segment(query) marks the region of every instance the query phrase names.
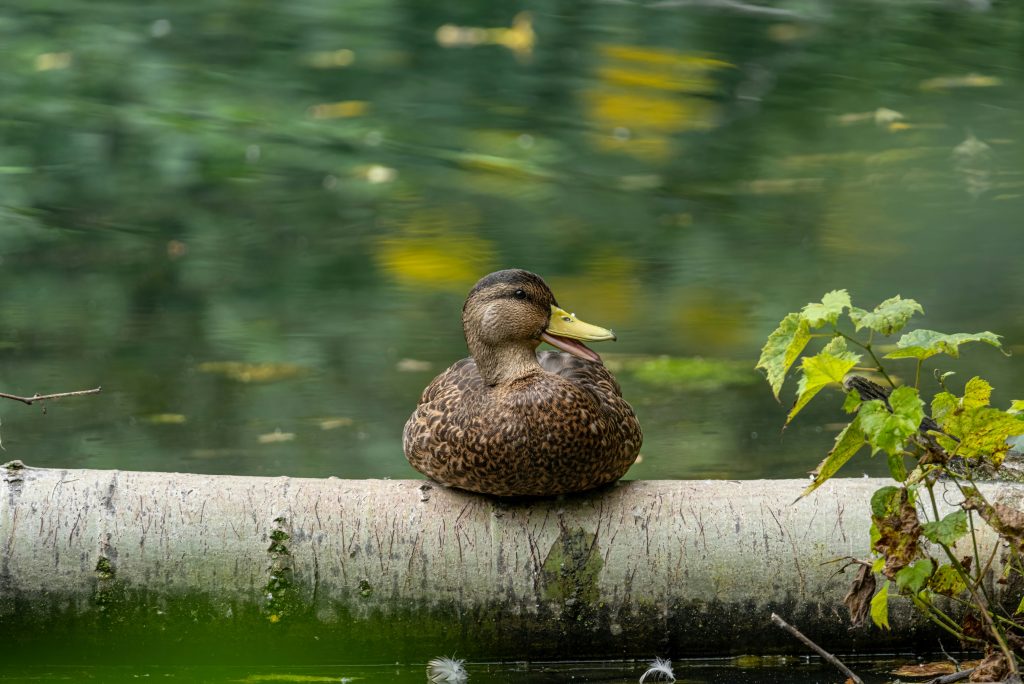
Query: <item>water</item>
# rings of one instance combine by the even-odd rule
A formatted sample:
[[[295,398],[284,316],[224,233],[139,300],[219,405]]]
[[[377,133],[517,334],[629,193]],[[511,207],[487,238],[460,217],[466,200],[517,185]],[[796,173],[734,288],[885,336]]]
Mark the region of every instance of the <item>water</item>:
[[[243,682],[253,684],[278,682],[291,683],[403,682],[425,682],[424,664],[406,665],[394,664],[373,666],[263,667],[100,667],[96,666],[45,668],[0,673],[0,681],[72,681],[97,680],[106,682],[181,681],[201,683]],[[671,665],[679,683],[689,684],[825,684],[840,681],[841,676],[832,666],[811,658],[740,659],[677,661]],[[646,662],[613,661],[605,662],[524,663],[485,663],[469,662],[464,665],[470,681],[491,684],[598,682],[613,684],[634,684],[649,666]],[[868,684],[891,681],[890,671],[896,666],[912,661],[905,658],[885,661],[852,658],[846,662]],[[645,682],[666,682],[666,678],[649,674]]]
[[[477,278],[496,268],[520,266],[544,275],[562,304],[585,320],[616,329],[620,342],[601,347],[645,427],[645,446],[630,478],[739,478],[800,476],[826,452],[842,418],[839,394],[780,433],[792,386],[780,407],[752,368],[764,339],[783,315],[833,288],[848,287],[862,308],[896,293],[922,301],[928,314],[919,325],[944,331],[994,330],[1016,351],[1024,345],[1021,211],[1024,6],[978,2],[837,3],[791,0],[768,10],[565,0],[556,4],[393,2],[201,2],[153,3],[17,0],[0,8],[0,284],[0,390],[24,395],[103,386],[103,394],[37,407],[0,402],[3,456],[33,465],[323,477],[414,477],[401,454],[401,426],[430,378],[466,353],[458,319],[463,296]],[[1024,365],[982,346],[934,365],[991,378],[1000,405],[1023,395]],[[870,463],[847,472],[880,471]]]

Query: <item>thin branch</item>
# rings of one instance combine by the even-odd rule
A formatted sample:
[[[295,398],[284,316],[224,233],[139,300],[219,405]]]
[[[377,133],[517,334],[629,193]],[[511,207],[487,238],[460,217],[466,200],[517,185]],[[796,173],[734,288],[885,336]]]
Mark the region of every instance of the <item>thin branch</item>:
[[[970,668],[964,670],[936,677],[924,683],[925,684],[951,684],[969,678],[975,668]]]
[[[863,681],[837,658],[823,649],[807,637],[797,629],[789,624],[775,613],[771,613],[771,621],[777,626],[787,631],[813,650],[848,677],[855,684],[863,684]]]
[[[35,394],[30,397],[24,397],[6,393],[0,392],[0,398],[15,400],[30,405],[38,401],[42,401],[54,399],[59,399],[67,397],[84,395],[97,394],[101,392],[102,387],[97,387],[92,389],[50,394],[45,395]]]

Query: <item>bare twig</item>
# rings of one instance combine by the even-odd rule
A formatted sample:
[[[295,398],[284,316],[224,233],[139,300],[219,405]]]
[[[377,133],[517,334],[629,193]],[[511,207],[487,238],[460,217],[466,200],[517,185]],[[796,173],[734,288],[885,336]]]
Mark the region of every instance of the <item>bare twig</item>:
[[[951,684],[969,678],[975,668],[971,668],[948,674],[939,676],[925,682],[924,684]]]
[[[797,638],[848,677],[855,684],[863,684],[863,681],[837,658],[833,655],[829,653],[812,641],[797,629],[788,623],[776,614],[772,612],[771,617],[772,622],[777,626],[784,629]]]
[[[0,398],[4,398],[19,401],[31,406],[34,402],[82,395],[97,394],[101,392],[101,387],[97,387],[92,389],[50,394],[45,395],[35,394],[30,397],[24,397],[6,393],[0,392]]]

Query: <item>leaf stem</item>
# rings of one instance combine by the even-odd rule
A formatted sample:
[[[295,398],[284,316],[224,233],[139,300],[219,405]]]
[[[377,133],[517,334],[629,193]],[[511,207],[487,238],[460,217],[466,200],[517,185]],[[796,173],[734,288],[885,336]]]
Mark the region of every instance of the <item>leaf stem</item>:
[[[872,348],[870,340],[866,343],[861,342],[847,334],[837,330],[837,333],[851,343],[863,349],[869,354],[876,365],[876,369],[889,384],[893,388],[897,388],[895,383],[885,370]]]

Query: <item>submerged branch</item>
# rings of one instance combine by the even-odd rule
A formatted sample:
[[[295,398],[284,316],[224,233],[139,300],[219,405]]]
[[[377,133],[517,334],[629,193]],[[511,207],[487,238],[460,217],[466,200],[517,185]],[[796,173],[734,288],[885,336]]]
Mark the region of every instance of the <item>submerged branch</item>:
[[[775,613],[771,613],[771,621],[779,627],[784,629],[801,641],[817,653],[828,662],[837,668],[855,684],[863,684],[863,681],[837,658],[833,655],[822,648],[812,641],[796,628],[791,625]]]

